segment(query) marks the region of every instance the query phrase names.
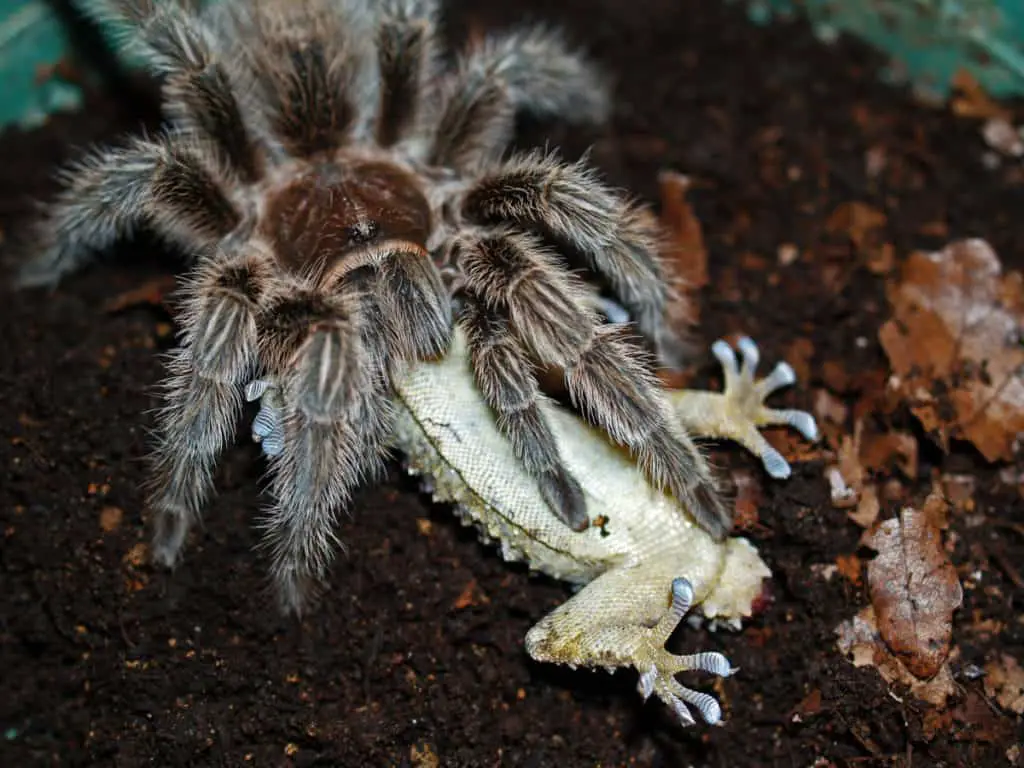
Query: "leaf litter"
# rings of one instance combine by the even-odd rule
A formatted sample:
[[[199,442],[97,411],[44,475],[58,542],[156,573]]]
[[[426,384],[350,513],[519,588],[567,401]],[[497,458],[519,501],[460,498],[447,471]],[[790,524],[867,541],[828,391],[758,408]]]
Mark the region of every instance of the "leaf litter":
[[[947,525],[948,505],[943,497],[933,492],[920,511],[906,506],[897,517],[880,522],[864,533],[862,543],[879,553],[867,565],[867,582],[871,603],[850,620],[842,623],[836,630],[838,647],[857,666],[875,666],[887,682],[906,684],[915,696],[935,705],[942,705],[956,690],[949,664],[953,626],[953,614],[962,604],[963,592],[956,570],[943,544],[942,531]]]
[[[1018,715],[1024,714],[1024,670],[1013,656],[1003,653],[999,658],[986,665],[985,690],[987,695],[994,699],[1000,707]]]
[[[1021,272],[1004,273],[997,255],[984,240],[970,239],[954,242],[939,252],[912,254],[904,265],[899,281],[889,291],[894,316],[880,329],[879,338],[893,370],[890,385],[909,405],[912,412],[943,449],[948,450],[950,439],[969,439],[988,461],[1010,460],[1020,451],[1024,427],[1024,292]]]

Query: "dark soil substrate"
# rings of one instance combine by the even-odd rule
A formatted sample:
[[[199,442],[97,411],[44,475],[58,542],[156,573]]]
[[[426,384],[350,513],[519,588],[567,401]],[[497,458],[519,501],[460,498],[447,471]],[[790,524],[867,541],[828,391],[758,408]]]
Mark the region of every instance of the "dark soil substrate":
[[[754,539],[774,571],[774,603],[741,634],[680,633],[683,647],[724,651],[742,672],[717,686],[728,717],[726,727],[679,729],[659,703],[640,704],[633,674],[578,673],[531,663],[521,645],[529,626],[570,594],[565,586],[510,568],[393,470],[386,485],[363,492],[341,530],[349,551],[334,566],[328,601],[300,624],[279,618],[266,592],[265,560],[253,553],[261,465],[255,446],[239,443],[217,477],[220,491],[178,572],[167,574],[135,562],[145,537],[140,486],[161,352],[172,343],[170,320],[157,306],[105,313],[104,302],[175,268],[149,245],[137,242],[116,259],[69,279],[50,297],[38,292],[3,295],[2,519],[0,762],[4,765],[434,765],[456,766],[697,765],[835,765],[864,766],[1007,765],[1007,749],[1024,737],[1021,725],[989,702],[969,666],[1024,652],[1021,578],[1012,565],[1024,562],[1022,536],[985,520],[1024,521],[1021,498],[962,445],[947,457],[925,449],[925,467],[977,474],[980,526],[954,520],[958,569],[985,573],[957,616],[955,673],[963,691],[948,723],[928,741],[927,707],[891,692],[872,668],[855,669],[835,651],[833,629],[867,602],[863,590],[811,567],[857,551],[858,529],[829,504],[820,463],[802,464],[788,483],[769,482]],[[524,3],[539,17],[561,21],[600,56],[617,79],[618,101],[613,130],[594,137],[560,126],[524,126],[523,140],[562,144],[571,155],[596,139],[595,159],[614,181],[654,200],[659,169],[679,169],[700,181],[695,200],[711,252],[712,285],[703,295],[700,343],[742,329],[775,361],[801,336],[814,342],[811,378],[785,399],[806,408],[825,361],[843,361],[850,369],[885,366],[876,331],[888,313],[883,281],[858,265],[825,288],[813,262],[780,269],[774,255],[782,242],[818,249],[825,219],[842,202],[861,199],[887,212],[887,236],[901,254],[945,240],[920,234],[931,221],[947,222],[950,236],[982,235],[1013,268],[1024,265],[1024,189],[1019,172],[985,170],[977,124],[917,105],[907,93],[878,84],[879,59],[851,42],[823,48],[801,22],[756,30],[738,10],[705,0],[572,0],[542,12],[543,2]],[[92,95],[83,113],[58,117],[33,133],[6,132],[0,141],[0,223],[8,234],[26,219],[32,197],[52,193],[51,173],[77,146],[136,129],[152,112],[133,96]],[[452,17],[455,36],[508,23],[518,14],[461,1]],[[865,152],[884,150],[893,171],[872,182],[865,176]],[[742,450],[728,449],[721,463],[753,467]],[[851,259],[833,248],[823,259],[834,267]]]

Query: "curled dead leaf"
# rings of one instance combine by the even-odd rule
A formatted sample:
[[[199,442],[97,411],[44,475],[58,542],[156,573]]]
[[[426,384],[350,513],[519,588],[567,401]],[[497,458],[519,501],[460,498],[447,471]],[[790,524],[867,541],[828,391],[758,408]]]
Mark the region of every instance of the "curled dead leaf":
[[[687,199],[687,194],[693,183],[688,176],[670,171],[662,171],[658,176],[661,199],[661,224],[671,238],[663,257],[671,260],[676,268],[676,272],[691,288],[699,288],[708,284],[707,252],[703,236],[702,227]]]
[[[471,578],[460,594],[455,600],[452,605],[452,610],[463,610],[470,607],[489,604],[490,600],[486,594],[481,590],[476,580]]]
[[[889,383],[909,405],[914,414],[945,450],[951,437],[969,439],[989,461],[1009,460],[1020,447],[1024,428],[1024,289],[1024,277],[1018,272],[1003,275],[1000,260],[984,240],[974,239],[955,242],[937,253],[914,253],[904,266],[899,283],[889,292],[894,314],[878,334],[894,373]]]
[[[863,543],[879,553],[867,566],[867,579],[873,607],[877,615],[879,632],[886,645],[916,678],[927,680],[935,676],[943,666],[949,653],[952,634],[952,615],[962,602],[962,589],[956,571],[944,548],[940,529],[931,521],[931,514],[906,507],[898,517],[884,521],[863,535]]]
[[[954,76],[952,82],[954,95],[950,102],[953,113],[961,117],[979,119],[1009,119],[1013,115],[1008,108],[1002,105],[987,94],[977,79],[967,70],[961,69]]]
[[[697,323],[699,319],[699,305],[695,302],[686,300],[689,294],[707,285],[709,281],[707,254],[701,224],[687,199],[687,194],[693,183],[689,177],[672,171],[662,171],[659,175],[661,206],[660,225],[666,236],[659,253],[668,279],[681,299],[666,308],[670,323],[674,326]]]
[[[840,509],[847,509],[849,518],[863,528],[868,528],[874,524],[880,512],[880,506],[876,484],[871,481],[861,461],[861,447],[863,439],[864,425],[863,420],[857,420],[854,426],[854,434],[842,436],[838,453],[838,464],[825,470],[830,486],[833,506]]]
[[[838,649],[857,667],[874,666],[887,683],[900,683],[906,685],[917,698],[937,706],[944,706],[948,698],[956,694],[957,689],[948,664],[944,664],[932,678],[924,681],[911,673],[898,657],[892,653],[882,638],[874,608],[868,605],[851,619],[843,622],[835,630]]]
[[[176,277],[169,275],[163,275],[150,280],[135,288],[122,293],[109,300],[103,307],[104,312],[112,314],[140,306],[148,306],[161,307],[165,305],[170,294],[176,288]]]

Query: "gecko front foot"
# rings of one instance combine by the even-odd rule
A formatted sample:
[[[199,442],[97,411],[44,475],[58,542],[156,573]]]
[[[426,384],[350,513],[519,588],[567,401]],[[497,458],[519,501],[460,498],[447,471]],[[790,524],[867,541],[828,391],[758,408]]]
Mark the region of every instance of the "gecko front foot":
[[[260,379],[249,382],[245,389],[246,402],[259,401],[260,409],[253,421],[252,428],[252,439],[261,445],[263,453],[269,457],[278,456],[284,449],[284,434],[281,422],[281,411],[283,407],[283,399],[279,387],[271,381]]]
[[[774,409],[765,406],[765,400],[777,390],[796,383],[795,371],[788,363],[781,362],[765,377],[759,380],[754,376],[761,356],[753,339],[742,337],[736,345],[743,358],[741,365],[734,350],[723,340],[717,340],[710,349],[722,366],[725,378],[724,393],[715,393],[686,390],[668,393],[678,418],[694,433],[707,437],[731,439],[741,444],[760,458],[768,474],[781,480],[790,476],[791,468],[787,461],[759,432],[762,427],[779,425],[793,427],[812,443],[818,439],[818,430],[812,414],[800,410]]]
[[[665,650],[664,646],[668,639],[690,609],[694,596],[694,589],[686,578],[676,578],[672,584],[672,601],[668,612],[650,631],[649,659],[643,658],[643,648],[638,649],[636,665],[640,673],[638,690],[645,701],[654,693],[671,707],[683,725],[691,725],[696,723],[688,707],[695,707],[705,722],[714,726],[721,721],[721,708],[716,699],[708,694],[695,691],[684,686],[675,678],[676,674],[687,671],[702,671],[726,678],[735,671],[725,656],[716,652],[704,652],[688,655],[674,655]]]

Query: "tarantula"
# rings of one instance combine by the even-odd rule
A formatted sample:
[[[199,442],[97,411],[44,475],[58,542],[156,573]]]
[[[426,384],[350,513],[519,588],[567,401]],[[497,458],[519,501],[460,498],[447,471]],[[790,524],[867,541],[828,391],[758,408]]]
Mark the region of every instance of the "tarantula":
[[[334,518],[358,485],[380,466],[391,419],[391,385],[409,363],[446,354],[456,322],[466,329],[475,377],[503,432],[561,520],[580,531],[588,525],[583,493],[560,459],[551,430],[539,410],[538,368],[562,369],[570,397],[587,418],[632,452],[651,481],[684,501],[703,525],[721,536],[729,523],[710,470],[690,438],[672,423],[645,357],[618,326],[599,322],[595,291],[574,272],[583,267],[600,277],[664,358],[677,341],[664,316],[670,290],[656,255],[657,226],[642,207],[602,184],[584,162],[567,163],[550,154],[505,155],[518,111],[597,122],[608,114],[608,96],[597,70],[549,29],[533,27],[498,35],[468,47],[452,66],[438,53],[436,0],[226,0],[209,7],[186,0],[104,0],[87,9],[128,29],[127,42],[161,76],[168,127],[164,133],[96,151],[68,171],[66,187],[39,231],[43,252],[23,271],[24,284],[53,283],[97,250],[144,224],[195,258],[180,311],[181,345],[171,354],[163,408],[158,417],[150,507],[154,514],[154,558],[174,565],[212,487],[212,472],[241,415],[243,387],[258,376],[279,381],[287,403],[282,450],[270,460],[272,506],[264,519],[276,584],[285,608],[299,610],[325,572],[335,548]]]

